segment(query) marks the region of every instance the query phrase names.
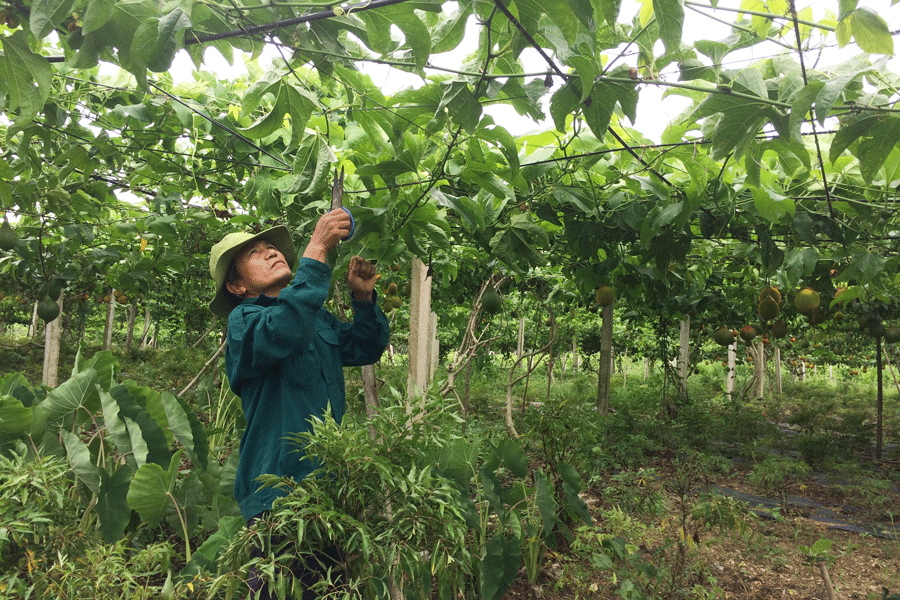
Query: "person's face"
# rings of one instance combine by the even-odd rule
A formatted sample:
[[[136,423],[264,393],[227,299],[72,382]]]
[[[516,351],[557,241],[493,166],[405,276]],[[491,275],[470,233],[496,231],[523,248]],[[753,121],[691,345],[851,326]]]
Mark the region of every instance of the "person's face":
[[[253,242],[241,250],[235,257],[238,278],[236,282],[227,284],[229,291],[243,298],[250,298],[265,294],[271,297],[277,296],[280,291],[289,284],[292,277],[291,269],[283,255],[267,240],[261,239]]]

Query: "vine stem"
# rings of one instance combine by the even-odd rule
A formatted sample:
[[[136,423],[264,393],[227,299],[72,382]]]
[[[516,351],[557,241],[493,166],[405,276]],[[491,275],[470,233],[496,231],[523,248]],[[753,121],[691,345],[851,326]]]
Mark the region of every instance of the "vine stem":
[[[810,118],[810,124],[812,128],[819,166],[830,217],[835,221],[835,216],[821,149],[820,144],[819,137],[816,131],[815,118]],[[791,14],[793,21],[797,44],[797,48],[804,86],[808,85],[808,79],[807,75],[800,31],[800,25],[795,4],[795,0],[789,0],[789,5]]]

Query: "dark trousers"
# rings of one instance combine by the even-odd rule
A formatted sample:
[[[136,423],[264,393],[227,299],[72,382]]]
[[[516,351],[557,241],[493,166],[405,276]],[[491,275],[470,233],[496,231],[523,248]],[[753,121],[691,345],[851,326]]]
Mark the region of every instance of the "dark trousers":
[[[297,580],[302,590],[301,600],[318,600],[318,595],[310,589],[325,576],[329,567],[338,567],[342,561],[342,555],[336,547],[332,546],[317,553],[317,560],[313,560],[313,564],[308,564],[299,558],[291,562],[289,579]],[[277,594],[259,574],[255,566],[249,570],[247,582],[250,590],[249,600],[277,600]],[[251,552],[252,558],[262,558],[264,554],[262,548],[254,547]],[[283,538],[272,538],[271,546],[276,546],[283,542]],[[250,519],[248,527],[266,514],[262,513]],[[287,587],[288,591],[293,581],[289,581]],[[338,580],[342,579],[342,573],[338,572],[341,576]]]

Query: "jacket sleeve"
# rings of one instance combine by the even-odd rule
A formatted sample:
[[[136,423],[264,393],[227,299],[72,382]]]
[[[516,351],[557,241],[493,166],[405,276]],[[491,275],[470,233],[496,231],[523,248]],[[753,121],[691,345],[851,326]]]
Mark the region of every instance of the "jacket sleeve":
[[[270,306],[264,306],[257,303],[244,303],[235,308],[229,316],[227,369],[229,378],[233,384],[238,380],[259,376],[272,366],[290,355],[299,356],[306,352],[316,329],[316,316],[327,298],[330,283],[331,269],[323,263],[307,258],[301,258],[294,278],[289,286],[281,290],[274,304]]]
[[[390,331],[388,320],[377,302],[377,295],[373,291],[373,300],[369,302],[352,300],[353,318],[352,322],[342,323],[336,319],[341,356],[342,366],[358,366],[372,364],[378,361],[389,343]]]

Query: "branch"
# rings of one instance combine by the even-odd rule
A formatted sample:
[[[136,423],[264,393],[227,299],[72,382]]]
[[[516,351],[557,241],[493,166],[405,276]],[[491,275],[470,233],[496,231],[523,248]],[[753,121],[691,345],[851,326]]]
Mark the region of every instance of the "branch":
[[[199,380],[204,373],[213,363],[217,361],[220,356],[224,352],[227,345],[227,337],[214,354],[205,364],[190,383],[189,382],[185,388],[180,391],[178,395],[182,396],[188,392]]]

